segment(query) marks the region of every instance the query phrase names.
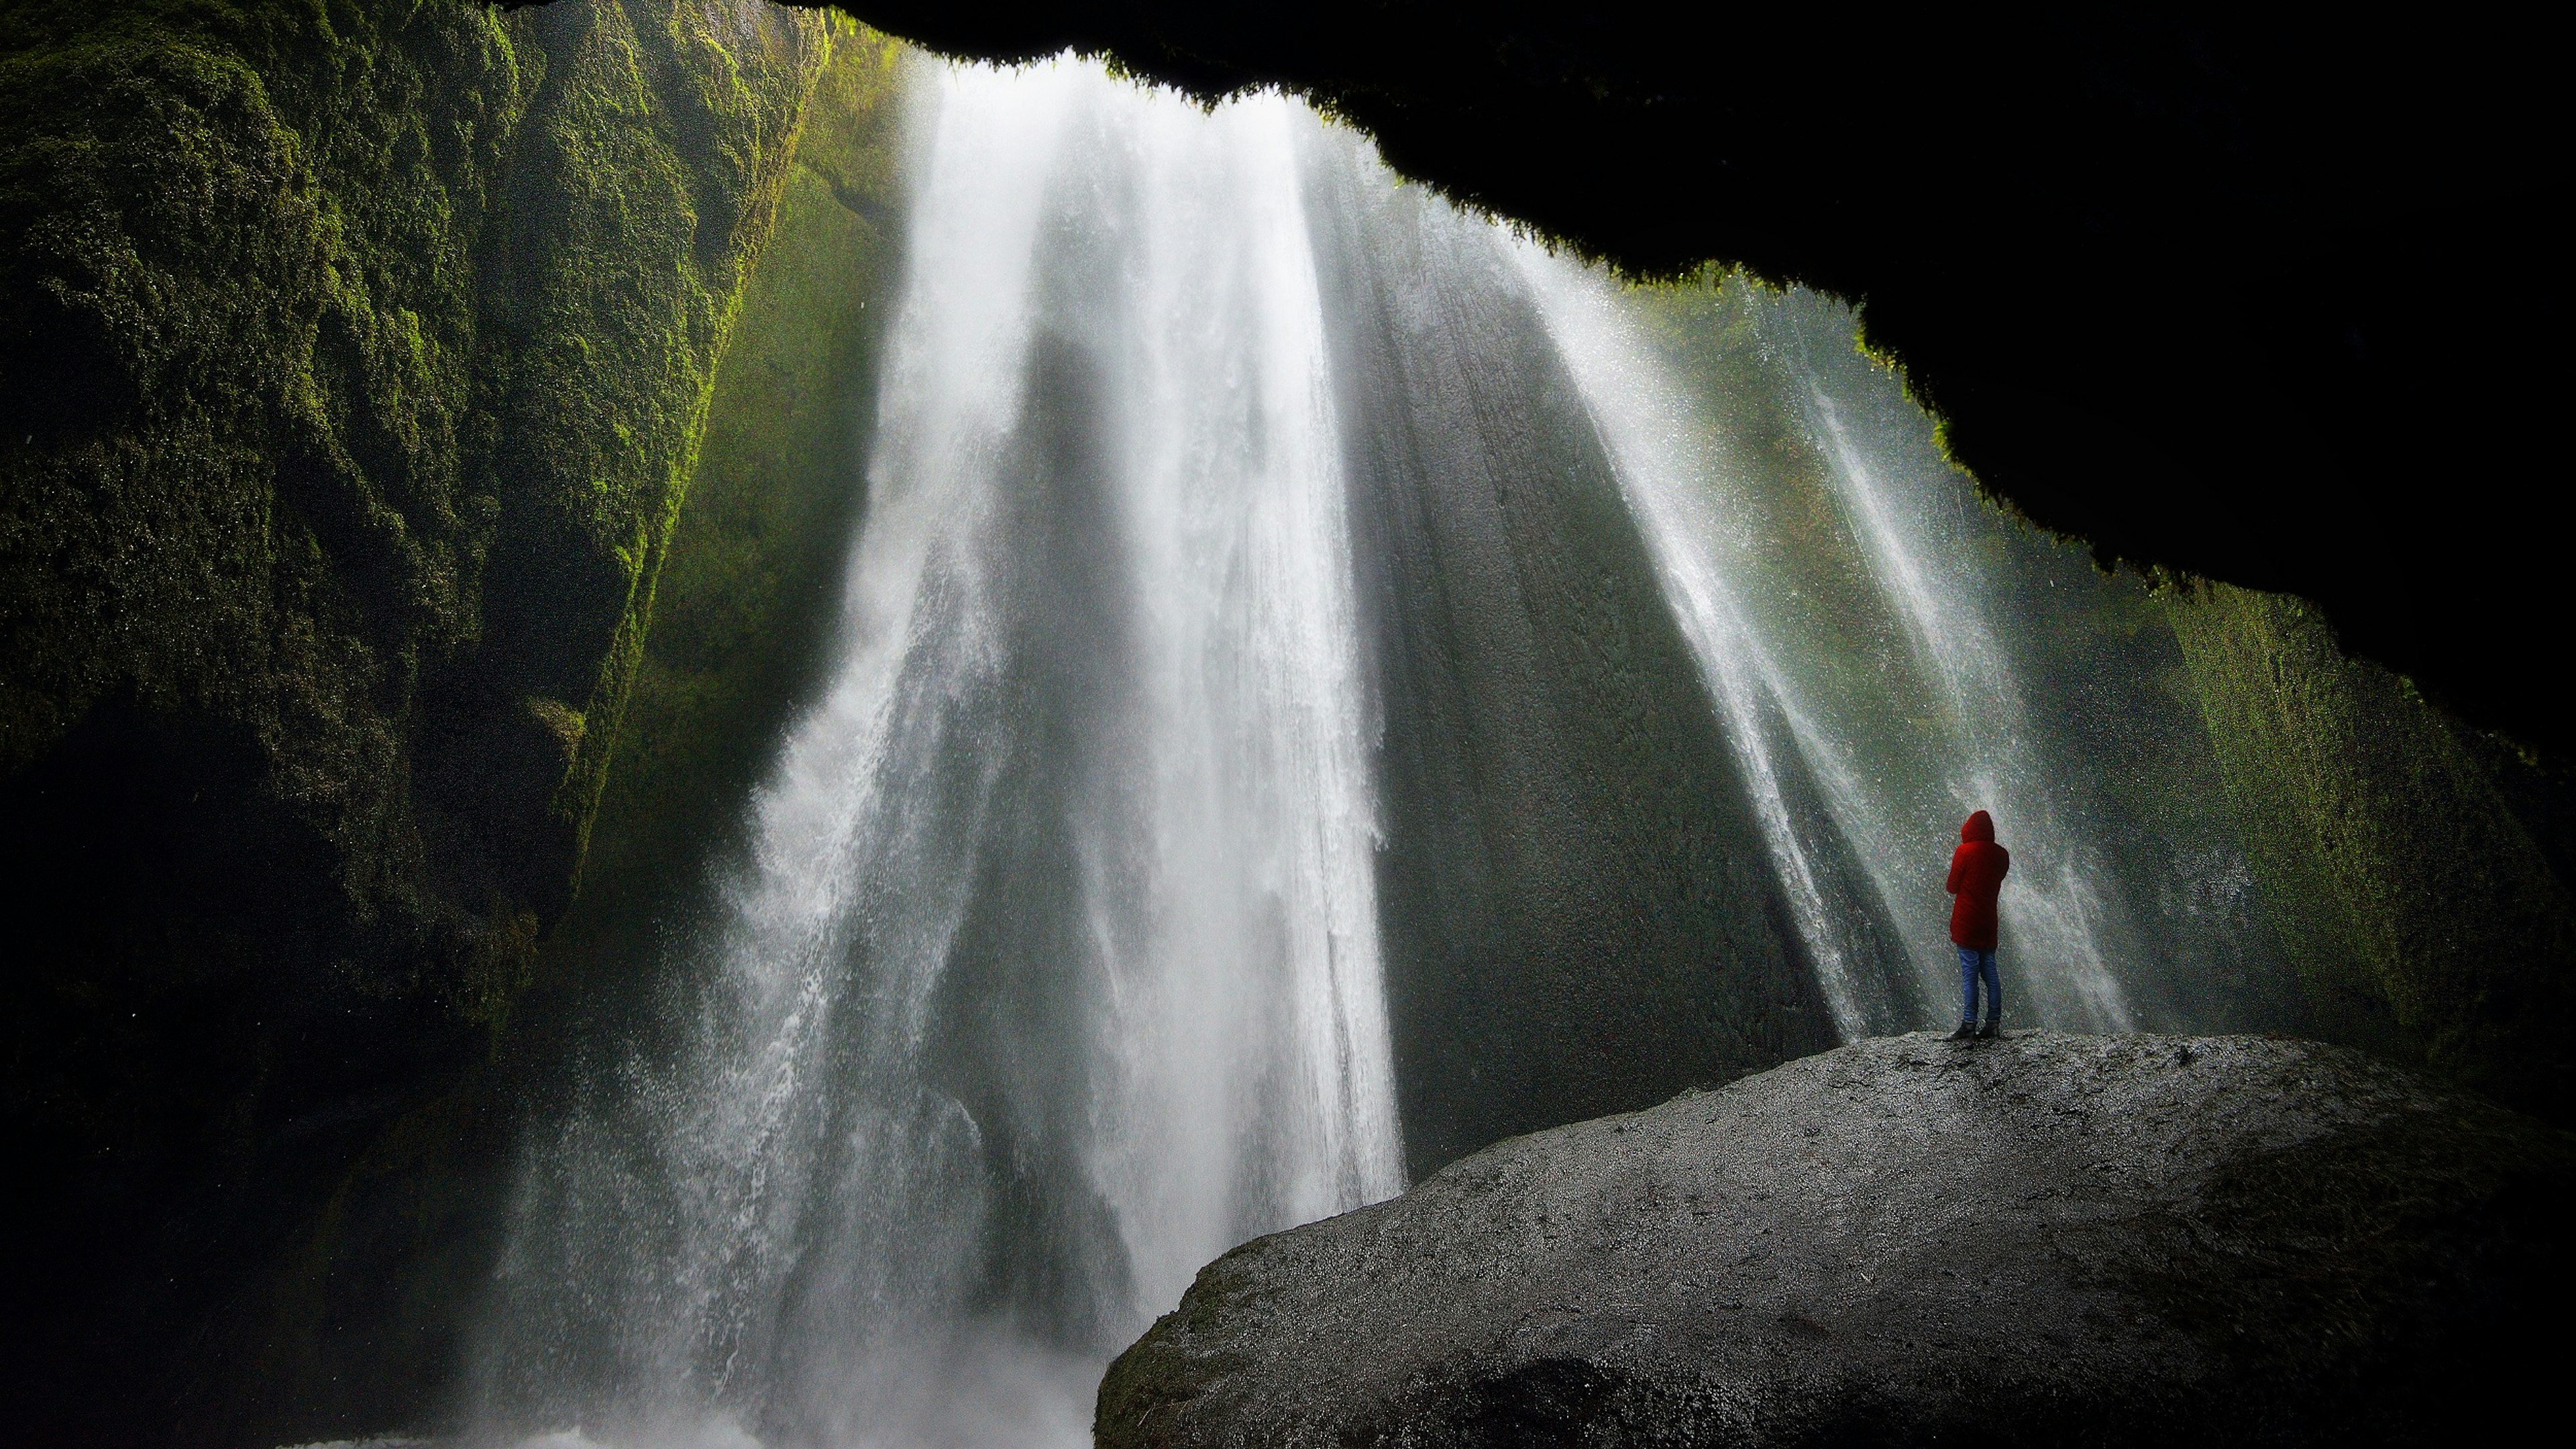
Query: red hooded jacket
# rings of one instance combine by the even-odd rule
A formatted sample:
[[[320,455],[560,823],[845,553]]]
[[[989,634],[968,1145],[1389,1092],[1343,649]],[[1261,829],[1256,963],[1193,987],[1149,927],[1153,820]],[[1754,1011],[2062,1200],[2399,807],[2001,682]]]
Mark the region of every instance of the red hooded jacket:
[[[2009,868],[2009,853],[1994,841],[1994,829],[1989,813],[1981,809],[1970,816],[1961,829],[1961,843],[1954,851],[1945,889],[1955,897],[1950,928],[1952,943],[1964,948],[1987,951],[1996,949],[1998,928],[1997,895]]]

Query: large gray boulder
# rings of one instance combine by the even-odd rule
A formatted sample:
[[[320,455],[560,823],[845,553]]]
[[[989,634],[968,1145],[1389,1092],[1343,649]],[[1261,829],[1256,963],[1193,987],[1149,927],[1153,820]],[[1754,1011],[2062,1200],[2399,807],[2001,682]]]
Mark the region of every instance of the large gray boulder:
[[[2454,1442],[2558,1402],[2570,1342],[2567,1232],[2576,1138],[2339,1048],[2268,1038],[2091,1037],[2038,1033],[1967,1045],[1919,1035],[1858,1043],[1652,1109],[1509,1140],[1457,1163],[1394,1201],[1249,1243],[1205,1268],[1183,1302],[1110,1367],[1100,1393],[1095,1440],[1108,1446],[2099,1444]]]

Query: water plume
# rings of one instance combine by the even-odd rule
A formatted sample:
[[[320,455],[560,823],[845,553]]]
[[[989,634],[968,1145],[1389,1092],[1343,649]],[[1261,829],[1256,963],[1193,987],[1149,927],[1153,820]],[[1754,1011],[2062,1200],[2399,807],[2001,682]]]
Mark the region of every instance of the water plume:
[[[1401,1186],[1371,868],[1376,822],[1339,465],[1294,150],[1318,123],[1282,99],[1253,98],[1209,114],[1070,63],[1013,72],[941,70],[926,83],[909,277],[893,332],[833,683],[793,732],[753,807],[752,847],[711,933],[677,964],[703,987],[680,1063],[631,1062],[533,1153],[482,1368],[480,1417],[493,1429],[574,1419],[615,1443],[923,1444],[1076,1441],[1085,1427],[1090,1375],[1210,1258],[1245,1237],[1387,1196]]]

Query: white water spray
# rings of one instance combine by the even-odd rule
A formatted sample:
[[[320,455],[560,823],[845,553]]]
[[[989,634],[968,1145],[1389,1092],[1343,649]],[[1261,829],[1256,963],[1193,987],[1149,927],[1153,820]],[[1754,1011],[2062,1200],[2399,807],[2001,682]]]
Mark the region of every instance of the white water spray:
[[[1598,425],[1669,598],[1739,755],[1763,834],[1804,942],[1814,960],[1836,1033],[1846,1041],[1868,1035],[1889,1014],[1875,1002],[1845,916],[1827,896],[1813,846],[1784,789],[1782,751],[1806,746],[1809,765],[1824,765],[1828,777],[1849,772],[1812,723],[1798,716],[1794,695],[1749,625],[1730,582],[1730,561],[1748,547],[1740,524],[1726,516],[1724,495],[1705,483],[1718,464],[1707,450],[1708,431],[1631,336],[1604,281],[1526,243],[1515,251],[1558,346]]]
[[[1376,824],[1343,504],[1296,152],[1320,123],[1275,97],[1200,110],[1063,62],[1014,73],[948,69],[934,81],[909,248],[914,261],[886,368],[866,524],[852,560],[838,678],[793,734],[757,802],[753,854],[706,955],[713,977],[683,1066],[632,1069],[619,1105],[574,1117],[530,1171],[505,1276],[507,1307],[483,1365],[486,1423],[560,1432],[573,1419],[607,1443],[1030,1444],[1083,1442],[1097,1365],[1176,1299],[1198,1266],[1245,1237],[1386,1197],[1402,1186],[1371,871]],[[606,1324],[607,1353],[580,1365],[553,1356]]]
[[[1811,377],[1807,387],[1811,414],[1854,534],[1938,687],[1943,712],[1951,723],[1950,758],[1956,763],[1944,774],[1952,815],[1986,808],[2011,825],[2022,868],[2012,890],[2013,949],[2035,968],[2024,973],[2039,1001],[2033,1018],[2077,1029],[2128,1031],[2136,1025],[2104,949],[2106,904],[2090,881],[2103,871],[2095,851],[2067,826],[2028,724],[2022,693],[1976,597],[1994,593],[1966,549],[1953,549],[1945,562],[1922,505],[1961,484],[1947,477],[1905,491],[1890,486],[1845,419],[1842,405]],[[1901,883],[1908,863],[1873,851],[1870,863],[1894,909],[1924,898]],[[1882,845],[1887,837],[1863,832],[1865,846]]]
[[[1943,558],[1915,515],[1963,485],[1952,475],[1890,488],[1811,366],[1803,369],[1805,399],[1840,503],[1878,588],[1904,626],[1947,731],[1904,770],[1873,763],[1779,660],[1819,641],[1772,638],[1740,600],[1738,579],[1761,579],[1757,546],[1730,512],[1741,493],[1732,476],[1746,465],[1648,350],[1624,300],[1610,281],[1525,244],[1519,259],[1620,470],[1621,482],[1745,763],[1771,848],[1844,1038],[1911,1025],[1925,1006],[1944,1011],[1955,998],[1956,960],[1931,930],[1907,932],[1919,991],[1873,999],[1848,910],[1837,909],[1817,885],[1815,822],[1802,822],[1777,785],[1779,753],[1791,750],[1821,787],[1833,829],[1861,863],[1889,919],[1917,924],[1942,918],[1941,869],[1955,821],[1976,808],[1993,810],[2018,855],[2006,909],[2016,993],[2015,1019],[2086,1030],[2133,1030],[2134,1022],[2104,945],[2106,905],[2090,880],[2103,863],[2087,841],[2068,829],[2029,731],[2016,678],[1975,600],[1995,591],[1969,549]]]

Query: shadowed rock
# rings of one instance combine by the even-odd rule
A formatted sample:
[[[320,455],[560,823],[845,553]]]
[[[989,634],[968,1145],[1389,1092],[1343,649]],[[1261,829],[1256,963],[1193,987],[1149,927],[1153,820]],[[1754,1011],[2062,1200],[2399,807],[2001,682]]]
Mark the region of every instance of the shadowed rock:
[[[2565,1198],[2576,1181],[2576,1143],[2563,1133],[2335,1047],[2264,1038],[2087,1037],[2039,1033],[1969,1046],[1915,1035],[1859,1043],[1643,1112],[1512,1139],[1453,1165],[1397,1200],[1247,1244],[1207,1267],[1179,1306],[1112,1366],[1101,1389],[1095,1439],[1105,1446],[2077,1443],[2343,1443],[2442,1440],[2536,1407],[2538,1364],[2565,1359]]]

